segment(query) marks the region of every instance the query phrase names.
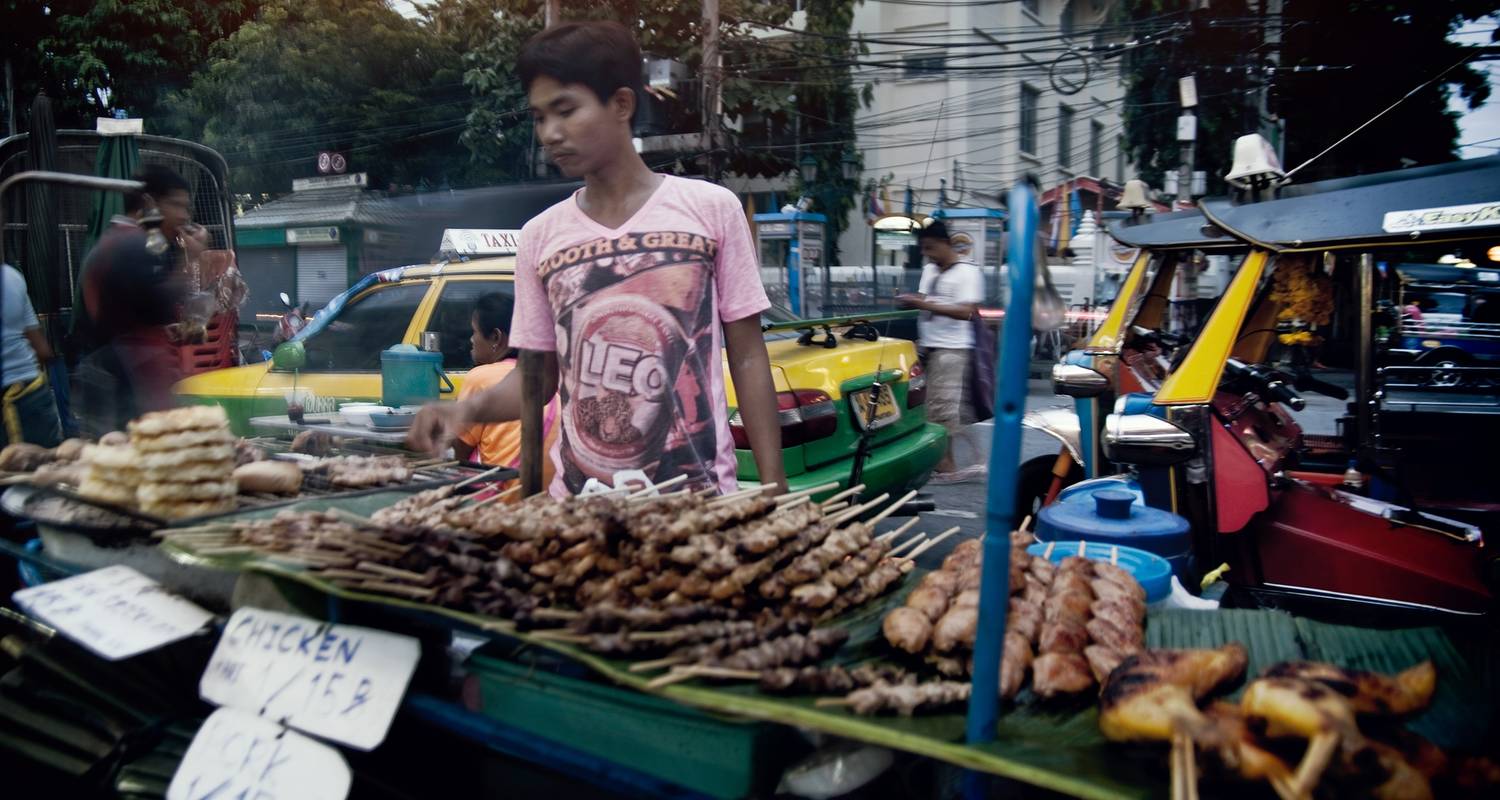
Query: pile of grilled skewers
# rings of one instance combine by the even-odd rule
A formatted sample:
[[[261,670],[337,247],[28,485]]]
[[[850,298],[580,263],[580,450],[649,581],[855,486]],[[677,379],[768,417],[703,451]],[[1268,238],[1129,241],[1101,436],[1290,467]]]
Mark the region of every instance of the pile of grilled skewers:
[[[1255,782],[1266,781],[1283,800],[1323,795],[1418,800],[1440,796],[1495,796],[1481,791],[1500,789],[1500,767],[1484,758],[1451,758],[1431,743],[1398,725],[1401,720],[1429,707],[1436,684],[1436,670],[1426,661],[1392,677],[1315,662],[1283,662],[1269,667],[1246,687],[1239,704],[1210,700],[1236,687],[1244,677],[1248,658],[1244,646],[1234,643],[1214,650],[1147,650],[1126,658],[1106,679],[1101,696],[1100,729],[1108,739],[1124,742],[1171,742],[1172,797],[1196,799],[1199,756],[1207,769],[1226,777]]]
[[[204,556],[256,553],[307,567],[313,575],[345,588],[406,598],[507,620],[536,631],[539,637],[576,644],[602,654],[638,661],[637,672],[670,668],[661,683],[691,678],[754,679],[782,691],[838,692],[894,676],[888,672],[803,669],[831,655],[848,638],[845,631],[816,625],[887,593],[910,571],[915,556],[955,531],[928,540],[924,534],[906,535],[916,519],[892,532],[876,536],[874,525],[908,501],[914,493],[886,505],[887,494],[851,508],[842,498],[862,489],[858,486],[818,505],[806,492],[773,499],[757,489],[717,498],[687,492],[633,497],[618,493],[557,500],[540,496],[516,503],[477,501],[446,487],[421,493],[363,519],[344,512],[282,512],[269,519],[163,532],[159,535]]]
[[[1054,565],[1046,556],[1032,557],[1026,551],[1029,534],[1012,534],[1009,583],[1010,591],[1000,677],[1001,697],[1012,700],[1030,675],[1033,692],[1043,698],[1082,695],[1104,679],[1122,659],[1140,650],[1144,641],[1145,592],[1127,571],[1107,561],[1071,556]],[[907,654],[921,655],[945,677],[961,679],[971,675],[973,646],[978,623],[978,590],[982,563],[980,541],[963,541],[944,561],[941,569],[928,573],[906,599],[905,605],[888,613],[881,627],[888,643]]]

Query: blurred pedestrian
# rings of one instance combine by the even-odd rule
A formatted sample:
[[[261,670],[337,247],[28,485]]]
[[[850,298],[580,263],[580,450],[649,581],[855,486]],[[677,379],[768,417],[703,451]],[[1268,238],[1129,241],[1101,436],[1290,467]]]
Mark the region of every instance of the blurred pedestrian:
[[[180,267],[180,238],[190,231],[190,186],[184,178],[169,168],[150,164],[134,177],[145,185],[140,194],[127,196],[126,215],[117,216],[84,261],[82,276],[87,329],[86,345],[93,350],[79,367],[78,392],[84,429],[95,436],[119,428],[138,415],[175,406],[171,388],[180,377],[180,359],[167,328],[176,323],[186,281]]]
[[[925,262],[917,293],[897,295],[898,305],[923,311],[918,320],[918,330],[928,388],[927,413],[930,420],[944,426],[949,434],[947,451],[936,467],[930,480],[934,483],[958,483],[983,476],[987,470],[983,463],[960,467],[955,460],[955,439],[962,437],[971,444],[971,452],[976,452],[969,428],[976,419],[966,382],[975,342],[971,321],[985,295],[983,275],[977,266],[961,258],[953,247],[945,223],[936,219],[921,230],[918,238]]]
[[[512,297],[493,291],[478,298],[471,316],[470,352],[474,365],[465,376],[457,398],[461,402],[497,385],[514,370],[516,363],[509,339],[514,303]],[[520,467],[521,425],[519,421],[477,423],[458,435],[453,443],[458,459],[490,466]],[[544,449],[549,449],[555,439],[559,403],[555,397],[548,403],[543,415],[543,431]],[[550,459],[543,465],[543,485],[551,482],[554,472]]]
[[[20,272],[8,264],[0,264],[0,339],[0,387],[3,391],[3,422],[0,428],[0,446],[24,442],[50,448],[58,445],[63,438],[55,399],[47,380],[47,365],[55,355],[41,328],[29,296],[25,280]]]

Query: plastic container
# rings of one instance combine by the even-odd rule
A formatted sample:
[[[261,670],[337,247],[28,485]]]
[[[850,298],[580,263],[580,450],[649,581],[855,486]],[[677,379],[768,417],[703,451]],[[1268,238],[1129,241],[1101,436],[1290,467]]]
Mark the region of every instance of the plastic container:
[[[1171,596],[1173,572],[1171,564],[1165,559],[1153,553],[1127,546],[1085,540],[1081,541],[1060,541],[1032,544],[1026,551],[1034,557],[1046,557],[1055,564],[1070,556],[1082,554],[1086,557],[1101,561],[1109,561],[1130,572],[1142,586],[1147,596],[1147,603],[1157,602]],[[1051,553],[1046,554],[1050,543]]]
[[[1064,488],[1060,491],[1056,502],[1082,502],[1094,505],[1093,493],[1102,489],[1113,489],[1129,491],[1136,495],[1136,505],[1145,506],[1144,492],[1136,481],[1125,476],[1107,476],[1098,478],[1084,480]]]
[[[768,724],[738,721],[716,716],[637,691],[556,674],[539,665],[498,657],[484,649],[474,654],[466,665],[478,683],[481,712],[510,726],[664,780],[703,795],[718,798],[735,798],[754,795],[769,796],[782,769],[795,757],[791,732]]]
[[[372,426],[372,415],[379,413],[389,413],[391,408],[379,404],[359,402],[360,403],[347,403],[339,405],[339,413],[346,424],[350,425],[368,427]]]
[[[1039,511],[1035,532],[1038,539],[1045,542],[1083,540],[1093,543],[1129,546],[1158,555],[1170,562],[1174,573],[1186,584],[1190,584],[1193,561],[1190,523],[1183,517],[1138,503],[1135,492],[1120,488],[1100,488],[1091,493],[1092,503],[1079,501],[1052,504]]]
[[[381,352],[382,394],[382,404],[389,406],[420,405],[438,400],[442,394],[454,392],[454,385],[442,371],[442,353],[420,351],[410,345],[398,345]]]

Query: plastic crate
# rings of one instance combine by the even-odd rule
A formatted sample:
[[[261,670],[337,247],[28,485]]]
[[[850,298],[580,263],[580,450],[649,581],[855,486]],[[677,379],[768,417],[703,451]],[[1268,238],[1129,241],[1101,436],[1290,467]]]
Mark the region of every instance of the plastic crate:
[[[229,312],[212,318],[207,327],[204,342],[179,345],[178,350],[182,375],[188,377],[201,373],[237,365],[238,337],[238,312]]]
[[[654,696],[616,686],[577,679],[549,671],[545,665],[513,661],[482,651],[469,658],[468,669],[478,682],[482,713],[507,725],[711,797],[732,798],[771,793],[780,774],[804,745],[791,729],[762,723],[741,722],[711,715]]]

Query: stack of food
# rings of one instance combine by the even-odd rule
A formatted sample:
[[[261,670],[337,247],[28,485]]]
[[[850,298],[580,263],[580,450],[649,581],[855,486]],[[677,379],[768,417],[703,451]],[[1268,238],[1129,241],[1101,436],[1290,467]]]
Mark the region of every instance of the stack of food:
[[[131,508],[137,505],[137,489],[141,479],[139,456],[134,447],[127,441],[121,444],[98,444],[86,445],[82,452],[80,462],[83,466],[83,472],[78,489],[80,495],[102,503]]]
[[[132,445],[139,454],[141,481],[136,494],[142,512],[168,519],[178,519],[234,510],[238,488],[233,475],[236,462],[236,440],[230,432],[227,416],[219,406],[189,406],[145,415],[129,424]]]

